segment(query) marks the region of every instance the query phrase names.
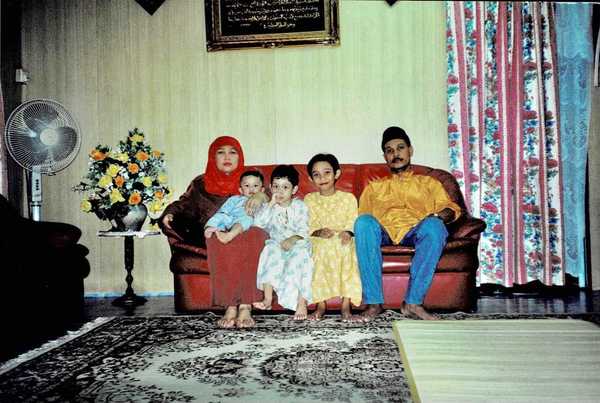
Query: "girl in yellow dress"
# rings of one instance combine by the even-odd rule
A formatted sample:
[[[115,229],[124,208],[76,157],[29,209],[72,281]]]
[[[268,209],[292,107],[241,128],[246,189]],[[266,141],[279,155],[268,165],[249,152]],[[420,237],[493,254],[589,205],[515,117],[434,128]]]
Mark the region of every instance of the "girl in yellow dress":
[[[358,206],[356,198],[350,193],[336,190],[335,184],[341,173],[340,165],[336,157],[331,154],[317,154],[311,158],[307,166],[308,174],[311,180],[318,190],[305,196],[304,201],[309,210],[309,231],[313,248],[314,270],[312,284],[313,301],[318,302],[317,308],[308,318],[312,320],[321,320],[326,310],[326,301],[331,298],[342,297],[342,304],[341,315],[343,321],[360,321],[351,312],[350,302],[357,306],[361,304],[362,290],[360,276],[356,256],[352,230],[354,222],[357,217]]]

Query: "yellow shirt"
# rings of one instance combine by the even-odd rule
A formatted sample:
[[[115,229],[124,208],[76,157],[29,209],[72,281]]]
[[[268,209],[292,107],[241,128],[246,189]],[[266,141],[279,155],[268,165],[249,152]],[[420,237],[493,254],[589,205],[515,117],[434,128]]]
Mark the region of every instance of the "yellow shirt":
[[[455,214],[455,220],[461,215],[461,208],[451,200],[440,182],[430,176],[416,174],[408,170],[398,175],[393,175],[373,181],[364,189],[359,202],[359,214],[372,214],[386,230],[394,244],[399,244],[409,230],[430,214],[437,213],[446,208],[452,209]]]

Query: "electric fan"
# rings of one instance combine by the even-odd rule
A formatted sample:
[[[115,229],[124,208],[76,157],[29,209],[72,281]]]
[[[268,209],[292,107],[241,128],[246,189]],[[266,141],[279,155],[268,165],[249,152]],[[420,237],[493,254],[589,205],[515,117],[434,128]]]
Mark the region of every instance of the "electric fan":
[[[41,185],[41,174],[53,175],[69,166],[76,156],[81,146],[81,140],[77,123],[69,113],[64,106],[55,101],[44,99],[34,99],[21,104],[13,111],[6,122],[5,135],[6,146],[13,159],[22,167],[31,173],[30,186],[30,200],[31,218],[36,221],[41,221],[42,190]]]

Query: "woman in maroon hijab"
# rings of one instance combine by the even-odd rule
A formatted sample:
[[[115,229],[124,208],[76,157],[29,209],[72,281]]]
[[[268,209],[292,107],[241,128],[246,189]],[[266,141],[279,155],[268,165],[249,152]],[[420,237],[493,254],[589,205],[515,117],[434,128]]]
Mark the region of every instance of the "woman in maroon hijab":
[[[206,246],[211,277],[212,301],[213,305],[226,307],[225,315],[218,322],[219,326],[225,328],[237,327],[242,328],[254,326],[255,322],[251,315],[251,303],[262,298],[261,293],[256,287],[256,260],[254,255],[261,252],[243,247],[243,235],[224,245],[213,236],[207,240],[203,236],[205,224],[211,216],[215,214],[228,197],[238,194],[240,176],[244,171],[244,157],[242,148],[236,138],[223,136],[216,139],[209,148],[207,166],[204,174],[194,179],[184,194],[166,208],[160,219],[160,226],[184,235],[188,238],[193,237],[193,241],[200,246]],[[263,195],[259,194],[250,204],[256,206]],[[252,236],[251,232],[260,230],[252,227],[246,234]]]

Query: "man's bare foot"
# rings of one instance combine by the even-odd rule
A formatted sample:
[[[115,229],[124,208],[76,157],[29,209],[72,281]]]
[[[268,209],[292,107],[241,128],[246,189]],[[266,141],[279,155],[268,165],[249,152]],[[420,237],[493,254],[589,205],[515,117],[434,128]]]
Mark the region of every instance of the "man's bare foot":
[[[239,328],[250,328],[255,326],[255,321],[251,315],[251,305],[240,305],[240,306],[237,318],[234,324]]]
[[[401,313],[406,316],[413,319],[432,320],[440,320],[437,316],[430,314],[422,305],[418,304],[409,304],[402,302],[400,309]]]
[[[234,327],[238,310],[237,311],[237,306],[231,306],[227,307],[226,311],[223,317],[217,321],[217,326],[220,328],[228,329]]]
[[[271,310],[272,308],[272,300],[263,299],[265,300],[261,301],[260,301],[252,303],[252,306],[258,309],[263,310]]]
[[[383,311],[381,304],[371,304],[362,312],[361,317],[362,322],[369,322],[372,320]]]
[[[326,303],[327,302],[323,301],[317,304],[317,307],[315,311],[309,315],[308,316],[308,320],[315,321],[320,321],[323,317],[326,311]]]
[[[296,311],[293,318],[294,320],[298,321],[307,319],[307,303],[305,299],[301,297],[300,297],[298,302]]]

